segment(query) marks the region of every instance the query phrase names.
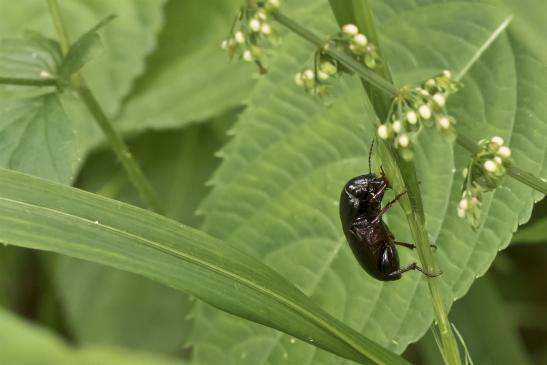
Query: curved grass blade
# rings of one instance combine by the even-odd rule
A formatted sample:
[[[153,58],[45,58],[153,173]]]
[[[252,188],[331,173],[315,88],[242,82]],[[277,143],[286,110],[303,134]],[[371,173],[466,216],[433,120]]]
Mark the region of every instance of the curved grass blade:
[[[8,170],[0,170],[0,241],[13,245],[54,252],[100,263],[145,276],[195,296],[227,312],[285,332],[341,356],[363,364],[408,364],[405,360],[372,342],[319,309],[315,304],[287,280],[257,260],[206,234],[156,214],[119,202]]]

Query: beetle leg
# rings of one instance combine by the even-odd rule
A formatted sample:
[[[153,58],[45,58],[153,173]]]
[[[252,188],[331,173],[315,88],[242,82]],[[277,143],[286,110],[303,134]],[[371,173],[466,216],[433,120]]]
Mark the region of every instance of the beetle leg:
[[[377,196],[381,196],[389,186],[386,182],[374,195],[373,193],[373,199],[376,199]]]
[[[401,193],[395,196],[395,198],[384,206],[377,216],[372,220],[373,225],[374,224],[378,223],[381,219],[383,215],[391,206],[405,194],[408,192],[406,190]]]
[[[435,273],[431,273],[423,270],[422,268],[418,266],[416,262],[414,262],[409,265],[389,274],[388,276],[398,276],[404,273],[412,270],[416,270],[419,271],[426,276],[430,278],[436,277],[442,274],[442,272]]]
[[[393,241],[395,245],[403,246],[410,249],[415,249],[416,247],[416,245],[415,244],[398,241]],[[430,247],[435,250],[437,250],[437,246],[433,244],[431,244]]]

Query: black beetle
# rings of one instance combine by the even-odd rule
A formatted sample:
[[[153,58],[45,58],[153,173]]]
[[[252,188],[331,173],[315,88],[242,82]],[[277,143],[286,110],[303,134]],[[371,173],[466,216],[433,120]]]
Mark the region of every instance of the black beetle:
[[[343,231],[355,257],[366,272],[376,279],[384,281],[391,281],[400,279],[403,273],[412,270],[418,270],[430,278],[440,275],[426,272],[418,266],[416,262],[402,268],[400,266],[399,256],[395,244],[413,249],[417,246],[413,244],[396,241],[393,235],[382,219],[383,215],[405,192],[398,195],[382,208],[381,204],[385,191],[390,188],[390,184],[383,172],[379,175],[372,173],[370,169],[372,148],[371,144],[369,155],[369,174],[354,177],[348,181],[341,192],[340,201],[340,215]]]

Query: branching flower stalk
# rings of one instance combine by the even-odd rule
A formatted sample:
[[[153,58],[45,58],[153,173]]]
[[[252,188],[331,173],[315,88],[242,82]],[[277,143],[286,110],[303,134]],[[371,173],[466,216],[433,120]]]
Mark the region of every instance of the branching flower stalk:
[[[130,180],[137,190],[142,200],[153,210],[158,213],[163,212],[158,197],[152,186],[144,174],[140,166],[134,158],[129,149],[119,134],[115,129],[104,111],[81,75],[78,73],[71,77],[69,86],[76,90],[82,101],[89,111],[103,132],[114,153],[120,161]],[[70,42],[65,28],[62,19],[61,11],[57,0],[47,0],[48,7],[60,42],[63,55],[66,55],[70,47]]]

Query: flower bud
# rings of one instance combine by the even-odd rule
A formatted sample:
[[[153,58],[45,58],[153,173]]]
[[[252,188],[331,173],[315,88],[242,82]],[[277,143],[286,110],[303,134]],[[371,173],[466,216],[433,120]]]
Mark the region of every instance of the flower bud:
[[[486,160],[483,165],[486,170],[491,173],[493,173],[497,172],[498,168],[499,168],[497,163],[495,161],[491,160]]]
[[[259,19],[254,18],[250,20],[249,24],[249,28],[255,33],[260,31],[262,25]]]
[[[406,118],[408,122],[412,125],[414,125],[417,123],[418,117],[417,119],[417,114],[412,110],[411,110],[406,113]]]
[[[245,38],[243,32],[239,31],[234,34],[234,38],[237,43],[241,44],[245,43]]]
[[[366,36],[364,34],[358,33],[353,38],[353,43],[360,48],[363,48],[367,46],[368,40]]]
[[[392,123],[393,132],[394,131],[396,133],[400,133],[402,129],[402,125],[401,121],[397,120]]]
[[[357,26],[353,24],[345,24],[342,28],[342,32],[347,35],[350,36],[355,36],[359,31]]]
[[[443,94],[439,93],[438,93],[433,96],[433,101],[439,108],[443,108],[444,107],[446,102],[446,98]]]
[[[304,84],[302,77],[303,77],[302,73],[299,72],[295,74],[294,79],[295,84],[299,86],[303,86]]]
[[[389,138],[390,134],[390,132],[388,126],[385,124],[381,124],[378,128],[377,133],[380,138],[385,140]]]
[[[438,119],[438,123],[440,128],[445,130],[450,128],[451,124],[449,118],[445,116],[442,117]]]
[[[427,120],[431,118],[432,112],[431,114],[431,109],[428,105],[424,104],[419,107],[418,111],[421,117]]]
[[[511,150],[509,147],[505,146],[501,146],[497,151],[498,156],[499,156],[504,159],[509,159],[511,155]]]
[[[251,50],[245,50],[243,53],[242,57],[244,61],[248,62],[252,62],[255,61],[255,58]]]
[[[494,136],[493,138],[492,136],[491,142],[499,147],[503,145],[504,143],[504,141],[502,137],[498,136]]]
[[[402,134],[397,138],[397,142],[401,147],[405,148],[409,146],[410,142],[409,138],[407,134]]]
[[[260,29],[260,32],[265,35],[267,36],[271,34],[272,32],[271,26],[267,23],[263,23]]]

